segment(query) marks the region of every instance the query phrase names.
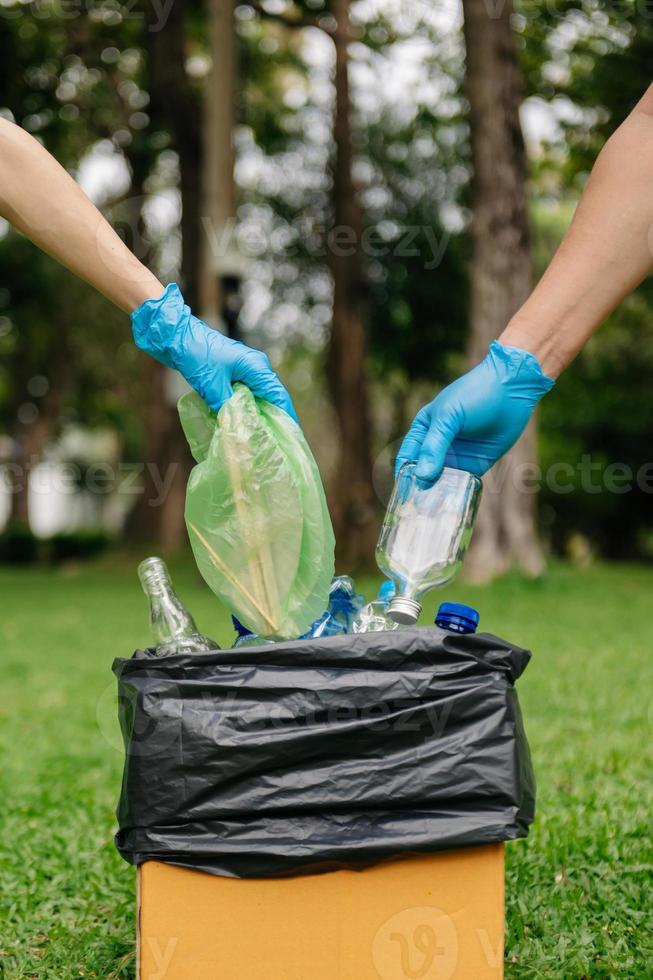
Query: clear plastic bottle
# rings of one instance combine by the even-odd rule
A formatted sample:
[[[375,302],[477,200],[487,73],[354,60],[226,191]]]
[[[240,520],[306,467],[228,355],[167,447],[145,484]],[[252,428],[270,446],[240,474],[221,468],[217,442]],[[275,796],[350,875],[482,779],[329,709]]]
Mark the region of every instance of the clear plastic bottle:
[[[396,593],[388,605],[388,615],[397,623],[413,625],[421,612],[421,597],[427,592],[452,580],[458,572],[470,541],[483,487],[479,478],[465,471],[445,467],[441,477],[429,487],[416,479],[416,463],[408,462],[399,472],[383,524],[376,551],[378,568],[395,583]]]
[[[435,625],[446,631],[466,635],[476,633],[480,618],[477,610],[465,604],[452,602],[442,602],[439,607],[434,621]]]
[[[232,614],[231,619],[236,632],[236,636],[232,644],[232,648],[273,644],[274,640],[264,639],[254,633],[246,627]]]
[[[387,631],[397,630],[399,624],[391,619],[387,614],[387,607],[386,603],[377,599],[365,605],[360,611],[352,624],[352,633],[359,633]]]
[[[324,614],[315,621],[307,632],[300,637],[300,639],[325,637],[341,635],[347,632],[340,620],[335,618],[329,610],[325,610]]]
[[[383,602],[387,608],[390,602],[396,593],[395,583],[390,580],[386,579],[379,588],[378,595],[378,601]]]
[[[334,619],[338,621],[346,632],[351,632],[352,624],[365,602],[364,596],[356,592],[355,581],[349,576],[336,576],[332,580],[329,592],[328,610]]]
[[[192,617],[175,592],[165,563],[159,557],[150,557],[141,562],[138,568],[138,575],[150,606],[150,624],[156,643],[156,656],[190,653],[200,653],[219,649],[217,643],[199,633]]]

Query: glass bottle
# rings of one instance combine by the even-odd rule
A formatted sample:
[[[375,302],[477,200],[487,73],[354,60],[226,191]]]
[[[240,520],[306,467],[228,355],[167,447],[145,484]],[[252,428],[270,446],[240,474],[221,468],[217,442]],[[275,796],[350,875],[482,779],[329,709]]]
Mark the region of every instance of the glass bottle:
[[[446,631],[461,634],[472,634],[476,632],[479,624],[480,616],[477,610],[465,604],[452,602],[442,602],[439,607],[434,621],[435,625]]]
[[[479,478],[465,471],[445,467],[439,479],[433,485],[427,485],[415,478],[416,463],[408,462],[399,472],[377,544],[376,557],[378,568],[395,583],[396,593],[388,605],[388,615],[398,624],[413,625],[421,612],[421,597],[431,589],[444,585],[453,579],[459,570],[470,540],[483,486]]]
[[[192,617],[174,591],[168,570],[163,560],[157,557],[149,557],[138,565],[138,575],[150,605],[150,624],[156,643],[156,656],[191,653],[199,653],[219,649],[215,642],[199,633]]]

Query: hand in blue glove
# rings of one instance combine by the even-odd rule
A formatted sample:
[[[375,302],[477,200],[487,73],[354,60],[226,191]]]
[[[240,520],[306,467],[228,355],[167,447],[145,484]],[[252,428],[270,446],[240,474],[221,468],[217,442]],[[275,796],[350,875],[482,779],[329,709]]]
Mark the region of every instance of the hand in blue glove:
[[[485,358],[481,363],[447,387],[430,403],[418,412],[402,444],[396,460],[396,471],[407,461],[417,461],[416,476],[428,484],[436,481],[445,464],[481,476],[513,446],[525,428],[538,402],[554,385],[554,380],[544,374],[535,356],[529,352],[493,341]]]
[[[213,410],[217,411],[231,395],[233,382],[242,382],[257,396],[279,406],[297,422],[297,418],[290,396],[273,370],[266,355],[226,336],[211,328],[194,316],[185,304],[178,285],[169,284],[160,299],[144,301],[131,315],[133,335],[136,345],[168,367],[177,369]]]

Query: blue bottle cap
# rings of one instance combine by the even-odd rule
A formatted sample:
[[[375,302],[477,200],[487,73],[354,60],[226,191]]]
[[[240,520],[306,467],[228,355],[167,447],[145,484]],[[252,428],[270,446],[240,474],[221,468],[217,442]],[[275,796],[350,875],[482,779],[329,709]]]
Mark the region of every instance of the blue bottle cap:
[[[395,594],[396,590],[394,582],[390,580],[385,580],[379,588],[378,599],[387,603]]]
[[[231,617],[233,626],[239,636],[246,636],[253,635],[251,631],[247,628],[232,614]]]
[[[468,605],[452,602],[443,602],[439,607],[435,619],[435,624],[442,629],[463,634],[468,634],[476,632],[480,618],[478,611]]]

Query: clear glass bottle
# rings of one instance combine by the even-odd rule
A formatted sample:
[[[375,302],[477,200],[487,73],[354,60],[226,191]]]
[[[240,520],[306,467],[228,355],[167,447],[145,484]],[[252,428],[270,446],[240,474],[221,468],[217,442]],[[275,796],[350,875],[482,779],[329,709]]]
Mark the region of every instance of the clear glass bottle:
[[[168,570],[163,560],[157,557],[149,557],[138,565],[138,575],[150,605],[150,624],[156,643],[156,656],[163,656],[184,653],[199,653],[219,649],[217,643],[199,633],[192,617],[175,592],[173,588]]]
[[[445,467],[439,479],[433,485],[425,485],[415,476],[416,464],[409,461],[399,472],[377,544],[376,557],[378,568],[395,583],[396,594],[388,604],[388,614],[395,622],[405,625],[414,625],[421,611],[421,597],[427,592],[452,580],[459,570],[470,540],[483,486],[479,478],[465,471]]]

